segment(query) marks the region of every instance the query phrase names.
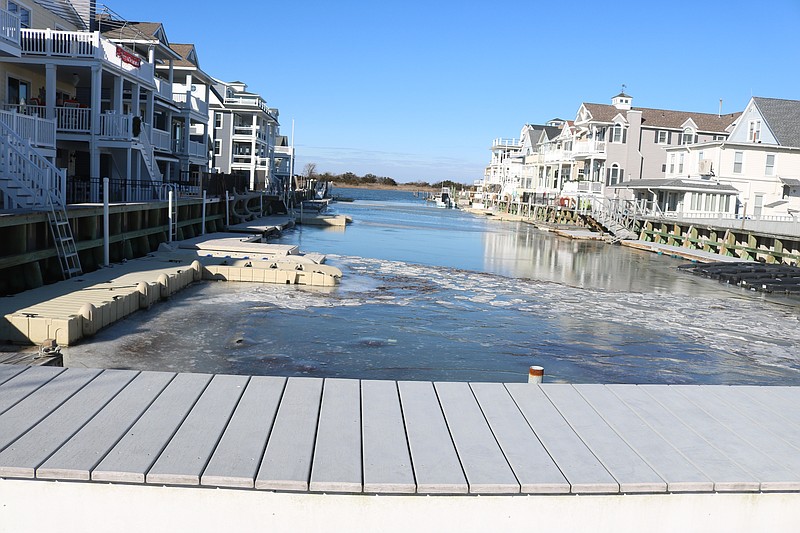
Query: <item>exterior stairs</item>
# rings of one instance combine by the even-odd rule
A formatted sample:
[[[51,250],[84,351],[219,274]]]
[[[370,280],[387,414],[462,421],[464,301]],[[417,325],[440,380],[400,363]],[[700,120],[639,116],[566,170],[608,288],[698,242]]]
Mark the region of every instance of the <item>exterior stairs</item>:
[[[635,218],[627,215],[620,210],[620,205],[607,199],[592,202],[592,209],[589,215],[596,224],[613,236],[610,242],[616,243],[622,240],[634,240],[638,238],[638,234],[635,228]]]
[[[142,154],[145,165],[152,182],[161,185],[163,182],[163,176],[158,167],[155,157],[155,151],[149,136],[147,128],[143,123],[138,137],[139,149]]]
[[[56,167],[6,124],[0,122],[0,191],[3,197],[3,204],[6,209],[46,210],[63,275],[65,280],[83,273],[72,231],[67,214],[65,198],[66,188],[66,176],[64,171]]]

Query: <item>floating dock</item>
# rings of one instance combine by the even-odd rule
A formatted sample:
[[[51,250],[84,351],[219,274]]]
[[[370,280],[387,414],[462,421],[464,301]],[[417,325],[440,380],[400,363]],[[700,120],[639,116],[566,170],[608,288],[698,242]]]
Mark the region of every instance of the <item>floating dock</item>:
[[[124,530],[182,527],[188,529],[251,524],[307,530],[317,527],[370,530],[391,528],[411,512],[420,517],[422,529],[481,530],[494,529],[595,530],[785,530],[795,528],[800,512],[800,387],[524,384],[386,381],[217,375],[43,367],[0,366],[0,495],[4,525],[14,531],[53,518],[69,523],[86,509],[79,499],[90,497],[94,516],[127,517],[114,523]],[[59,513],[30,512],[44,500],[58,502]]]
[[[172,246],[162,244],[160,250],[148,256],[98,270],[79,277],[29,290],[11,297],[0,299],[0,341],[18,344],[38,344],[53,338],[60,346],[68,346],[141,309],[146,308],[197,281],[204,280],[234,281],[296,285],[335,286],[343,275],[338,268],[323,264],[325,256],[320,254],[302,255],[296,247],[257,242],[231,234],[215,234],[177,242]]]
[[[668,255],[672,257],[681,258],[693,261],[706,263],[713,262],[741,262],[742,258],[723,256],[715,253],[697,249],[692,249],[680,246],[656,243],[648,241],[638,240],[622,240],[619,244],[629,247],[652,252],[662,255]]]
[[[764,264],[757,262],[717,262],[699,265],[681,265],[680,269],[702,276],[717,279],[721,282],[736,285],[740,287],[760,292],[784,294],[800,294],[800,267],[775,264]]]

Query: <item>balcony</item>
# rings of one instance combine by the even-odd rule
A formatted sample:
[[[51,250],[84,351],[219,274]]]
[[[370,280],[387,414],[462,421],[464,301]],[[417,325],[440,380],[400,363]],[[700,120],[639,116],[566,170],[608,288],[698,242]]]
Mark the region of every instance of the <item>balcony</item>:
[[[138,78],[148,86],[152,85],[154,77],[154,64],[148,63],[145,59],[122,48],[100,36],[99,32],[86,32],[64,31],[45,29],[20,29],[20,44],[23,56],[71,59],[96,59]]]
[[[155,149],[168,152],[172,150],[172,138],[171,133],[154,128],[150,130],[150,139],[152,144]]]
[[[519,139],[514,138],[508,139],[510,138],[495,138],[492,143],[492,148],[501,147],[520,147]]]
[[[202,116],[207,120],[208,114],[208,103],[192,95],[189,99],[186,93],[173,93],[173,101],[183,110],[194,112]]]
[[[201,142],[191,141],[188,142],[188,149],[186,146],[184,141],[180,140],[176,140],[174,144],[174,152],[179,154],[197,158],[208,158],[208,150],[205,144]],[[234,157],[240,157],[239,155]]]
[[[163,99],[169,102],[173,102],[174,100],[172,86],[168,81],[160,78],[155,78],[156,94]]]
[[[33,110],[27,115],[28,108],[25,113],[18,113],[19,106],[4,106],[11,109],[0,110],[0,122],[2,122],[10,128],[22,138],[30,141],[33,146],[37,147],[55,149],[56,127],[56,121],[40,118],[44,113],[40,115]]]
[[[21,53],[20,42],[20,32],[21,28],[20,21],[18,16],[9,12],[4,9],[0,9],[0,56],[5,56],[20,57]]]
[[[237,97],[229,97],[224,99],[224,104],[226,107],[235,106],[252,107],[257,108],[270,115],[270,110],[266,103],[262,98],[253,96],[248,97],[242,96]]]
[[[583,158],[592,157],[598,157],[605,158],[606,146],[606,142],[593,140],[586,141],[578,141],[573,144],[573,156]]]

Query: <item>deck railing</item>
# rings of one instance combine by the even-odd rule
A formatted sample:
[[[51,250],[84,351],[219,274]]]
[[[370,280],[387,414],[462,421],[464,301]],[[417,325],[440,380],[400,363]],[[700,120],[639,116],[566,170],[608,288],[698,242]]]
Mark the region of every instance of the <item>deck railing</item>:
[[[29,140],[33,146],[49,148],[55,148],[56,124],[55,120],[49,120],[33,114],[21,114],[10,109],[0,110],[0,120],[20,137]]]
[[[159,78],[155,78],[156,91],[160,96],[166,100],[170,100],[174,101],[174,97],[172,87],[168,80],[166,80]]]
[[[196,112],[207,117],[208,113],[208,103],[194,96],[187,98],[187,93],[173,93],[173,101],[177,103],[181,109],[184,109]]]
[[[0,9],[0,40],[1,40],[19,47],[20,45],[20,31],[21,27],[19,18],[16,14],[11,13],[4,9]]]
[[[603,141],[599,141],[591,140],[589,141],[579,141],[574,143],[573,149],[573,153],[583,154],[590,153],[600,153],[605,152],[606,148],[606,143]]]
[[[154,148],[165,151],[170,151],[172,146],[172,138],[170,133],[168,132],[153,128],[151,131],[151,141],[154,147]]]
[[[133,138],[133,116],[130,114],[120,114],[112,112],[107,112],[100,116],[100,137],[129,140]]]
[[[87,108],[63,107],[56,107],[55,109],[57,122],[59,131],[74,133],[91,133],[91,109]]]
[[[258,97],[245,97],[239,96],[237,97],[229,97],[224,99],[224,104],[227,105],[252,106],[260,108],[264,112],[269,114],[270,110],[265,101]]]

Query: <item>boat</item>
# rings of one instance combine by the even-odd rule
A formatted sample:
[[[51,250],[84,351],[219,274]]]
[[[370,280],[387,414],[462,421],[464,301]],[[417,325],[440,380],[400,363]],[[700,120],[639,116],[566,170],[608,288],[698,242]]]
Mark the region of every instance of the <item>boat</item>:
[[[449,187],[442,187],[441,192],[434,195],[434,199],[437,208],[450,208],[454,207],[454,203],[450,191]]]

